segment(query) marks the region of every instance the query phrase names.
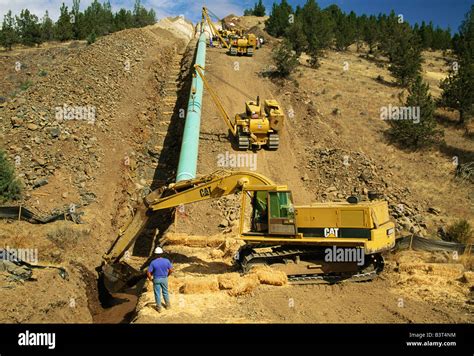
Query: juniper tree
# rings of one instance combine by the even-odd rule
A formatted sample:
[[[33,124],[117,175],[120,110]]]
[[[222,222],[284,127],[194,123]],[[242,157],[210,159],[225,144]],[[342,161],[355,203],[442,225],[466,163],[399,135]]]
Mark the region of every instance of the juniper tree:
[[[474,4],[466,15],[465,19],[459,29],[459,33],[454,42],[454,50],[458,59],[454,62],[449,75],[446,79],[442,81],[440,86],[443,91],[439,101],[439,105],[459,111],[460,123],[463,124],[474,115]]]
[[[7,156],[3,150],[0,150],[0,201],[4,202],[10,200],[18,200],[21,196],[21,185],[15,176],[14,166],[7,160]]]
[[[452,69],[446,79],[441,82],[440,86],[443,91],[441,97],[438,102],[440,106],[456,110],[459,112],[459,124],[465,124],[474,114],[474,62],[464,61],[456,64],[459,66],[457,71]]]
[[[303,24],[300,17],[296,17],[294,23],[290,25],[285,34],[285,37],[288,38],[291,44],[294,51],[296,52],[297,56],[300,56],[302,52],[306,50],[308,45],[308,40],[307,42],[306,36],[303,29]]]
[[[19,39],[15,26],[15,21],[11,11],[8,11],[4,16],[3,22],[2,24],[2,28],[0,32],[0,44],[8,50],[11,50],[14,44],[18,43]]]
[[[305,33],[308,43],[308,53],[310,57],[310,65],[315,68],[319,67],[319,59],[321,56],[323,51],[331,45],[333,37],[334,23],[331,14],[333,7],[329,7],[329,10],[327,9],[322,12],[315,0],[307,0],[301,11],[301,15]]]
[[[345,51],[352,44],[356,41],[357,34],[355,13],[348,16],[342,15],[339,19],[335,28],[335,41],[336,49],[340,51]]]
[[[409,117],[399,117],[390,119],[390,134],[395,141],[406,147],[415,149],[425,147],[437,142],[442,133],[436,127],[436,122],[434,116],[435,104],[429,92],[429,85],[423,82],[422,77],[418,75],[409,88],[409,94],[406,100],[405,107],[414,109]]]
[[[55,29],[55,36],[57,40],[61,41],[65,41],[69,40],[73,38],[73,29],[71,21],[71,17],[67,7],[63,2],[60,11],[60,15],[56,24]]]
[[[266,10],[266,9],[262,1],[263,0],[259,0],[258,3],[255,4],[253,11],[253,15],[256,16],[261,17],[265,16]]]
[[[418,37],[414,35],[410,27],[405,24],[398,24],[399,27],[395,29],[391,37],[392,41],[390,47],[386,47],[391,63],[389,69],[392,74],[396,79],[398,84],[406,88],[419,74],[421,70],[422,57],[421,56],[421,47],[419,43]]]
[[[288,77],[296,68],[299,63],[298,60],[298,56],[294,53],[291,45],[288,40],[285,39],[280,45],[273,50],[273,54],[272,58],[277,68],[277,74],[282,77]]]
[[[46,11],[41,24],[41,33],[42,41],[44,42],[53,40],[54,36],[54,24],[52,20],[49,16],[49,15],[48,11]]]
[[[41,29],[41,25],[38,23],[38,19],[36,15],[30,13],[29,9],[21,10],[20,16],[16,18],[16,21],[20,38],[22,44],[30,46],[42,43]]]
[[[281,0],[280,4],[273,3],[272,10],[269,17],[265,22],[265,27],[267,32],[271,35],[276,37],[280,37],[284,35],[286,30],[290,26],[292,18],[294,20],[294,16],[292,7],[288,4],[287,0]],[[293,17],[290,17],[291,14]]]

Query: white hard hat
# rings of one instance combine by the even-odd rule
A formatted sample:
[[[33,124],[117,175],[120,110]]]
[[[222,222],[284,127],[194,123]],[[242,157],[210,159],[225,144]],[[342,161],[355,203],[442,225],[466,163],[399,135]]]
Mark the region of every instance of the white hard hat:
[[[162,248],[158,246],[158,247],[155,248],[154,253],[157,254],[161,254],[163,253],[163,249]]]

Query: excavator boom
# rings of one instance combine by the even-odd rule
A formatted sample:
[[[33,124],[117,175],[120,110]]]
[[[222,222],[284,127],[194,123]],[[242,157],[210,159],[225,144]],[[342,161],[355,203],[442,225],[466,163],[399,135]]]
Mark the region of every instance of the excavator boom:
[[[201,78],[206,88],[209,92],[223,119],[226,124],[234,137],[237,136],[237,127],[232,122],[228,114],[224,108],[218,96],[208,82],[204,75],[202,71],[203,68],[199,65],[197,63],[194,67],[197,73]]]
[[[138,207],[131,221],[121,233],[111,248],[104,257],[104,260],[109,263],[115,263],[123,256],[125,252],[133,243],[143,229],[148,218],[147,213],[154,211],[176,207],[180,205],[205,200],[217,198],[235,193],[242,190],[247,189],[261,190],[263,189],[286,190],[287,186],[276,185],[268,178],[255,172],[237,171],[230,171],[220,170],[205,176],[170,184],[170,185],[155,190],[147,195],[144,200],[145,204]]]
[[[269,179],[264,176],[254,172],[218,171],[210,175],[173,184],[169,186],[162,196],[158,196],[159,191],[152,192],[144,199],[147,205],[152,211],[176,207],[183,204],[187,204],[205,200],[218,198],[244,190],[286,190],[287,186],[276,185]]]
[[[222,37],[212,21],[209,16],[209,11],[206,7],[202,7],[202,21],[208,22],[207,23],[211,30],[211,35],[217,36],[219,39],[222,45],[228,49],[230,49],[230,45],[225,41],[223,37]]]

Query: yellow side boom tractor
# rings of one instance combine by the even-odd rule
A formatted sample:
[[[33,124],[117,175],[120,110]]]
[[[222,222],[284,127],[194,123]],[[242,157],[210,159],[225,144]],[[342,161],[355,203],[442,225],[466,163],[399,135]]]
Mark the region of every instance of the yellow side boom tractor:
[[[201,67],[195,64],[196,73],[201,77],[206,88],[209,92],[223,119],[231,132],[232,136],[236,138],[239,150],[247,150],[253,148],[259,149],[265,147],[270,150],[277,150],[279,146],[279,134],[283,128],[284,120],[284,116],[282,108],[276,100],[264,100],[262,104],[258,96],[256,101],[247,101],[245,104],[245,112],[240,114],[236,114],[233,121],[228,115],[215,91],[210,85],[205,77]]]
[[[207,8],[203,6],[202,11],[202,15],[201,26],[203,26],[206,22],[210,30],[210,36],[214,41],[218,41],[221,43],[222,47],[227,49],[230,55],[243,55],[252,56],[258,47],[257,38],[254,34],[244,34],[242,29],[227,29],[223,20],[221,20]],[[212,21],[210,17],[211,15],[221,22],[222,29],[218,29]]]
[[[230,55],[243,55],[252,56],[257,48],[257,37],[253,34],[247,34],[242,36],[231,36],[230,41],[230,47],[229,51]]]
[[[219,30],[212,21],[209,14],[211,14],[218,19],[212,12],[205,7],[202,8],[202,13],[201,28],[203,29],[206,22],[210,31],[210,35],[211,39],[215,41],[218,40],[221,44],[223,48],[230,50],[230,43],[229,36],[231,32],[223,28]],[[224,26],[222,20],[218,20],[222,22],[222,27]]]
[[[355,281],[370,280],[382,271],[384,264],[381,253],[390,249],[395,245],[394,223],[390,221],[387,201],[358,202],[354,197],[347,202],[323,203],[300,206],[294,204],[291,191],[284,185],[277,185],[266,177],[255,172],[237,171],[218,171],[209,175],[172,184],[152,192],[144,198],[144,205],[138,208],[132,221],[126,230],[116,241],[104,258],[103,272],[106,286],[112,292],[121,289],[129,279],[143,274],[143,271],[133,270],[122,257],[131,246],[147,218],[153,218],[153,212],[164,209],[174,208],[182,205],[239,193],[241,197],[238,239],[245,242],[235,257],[236,262],[245,273],[257,265],[266,265],[285,272],[292,283],[311,283],[324,281],[331,283],[347,280]]]

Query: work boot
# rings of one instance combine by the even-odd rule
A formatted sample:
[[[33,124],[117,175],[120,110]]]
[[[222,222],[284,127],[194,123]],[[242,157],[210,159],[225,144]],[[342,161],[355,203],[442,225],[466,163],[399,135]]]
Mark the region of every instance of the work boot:
[[[158,313],[161,313],[162,308],[160,307],[162,306],[155,305],[154,308]]]
[[[169,310],[170,308],[171,310],[171,304],[170,303],[166,303],[164,306],[165,308]]]

